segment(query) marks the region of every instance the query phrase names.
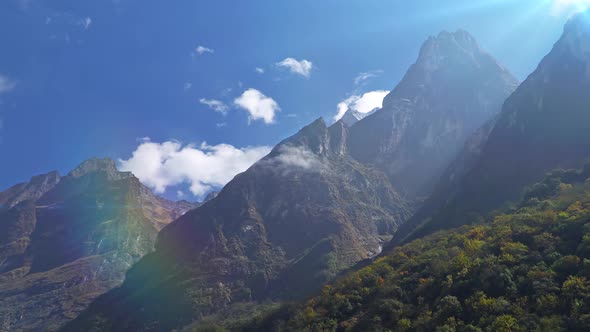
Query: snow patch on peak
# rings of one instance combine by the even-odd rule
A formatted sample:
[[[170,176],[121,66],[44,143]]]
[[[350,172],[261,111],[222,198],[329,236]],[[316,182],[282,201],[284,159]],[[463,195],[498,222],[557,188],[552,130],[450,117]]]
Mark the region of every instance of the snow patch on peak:
[[[349,109],[344,115],[341,119],[341,121],[347,125],[349,127],[350,127],[357,122],[374,113],[381,108],[374,108],[373,110],[367,113],[363,113],[353,109]]]

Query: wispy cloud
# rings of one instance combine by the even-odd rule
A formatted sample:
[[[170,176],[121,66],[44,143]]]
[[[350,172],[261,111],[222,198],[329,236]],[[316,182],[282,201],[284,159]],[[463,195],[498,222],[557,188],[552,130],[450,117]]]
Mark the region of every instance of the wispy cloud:
[[[90,17],[86,17],[82,19],[81,19],[79,23],[84,29],[84,30],[88,30],[92,23],[93,22],[91,18]]]
[[[198,55],[202,55],[206,53],[213,54],[214,52],[214,50],[210,48],[200,45],[195,49],[195,51]]]
[[[14,81],[5,76],[0,74],[0,95],[11,91],[15,88],[16,84]]]
[[[238,107],[245,110],[249,113],[249,120],[262,120],[267,124],[274,123],[275,116],[278,111],[280,111],[280,108],[277,102],[271,98],[266,96],[260,91],[251,88],[244,91],[242,95],[234,100],[234,104]]]
[[[141,182],[153,189],[158,193],[164,193],[167,188],[185,184],[188,185],[193,195],[201,197],[211,190],[225,185],[236,175],[244,171],[271,150],[266,146],[239,148],[226,144],[221,144],[212,146],[204,143],[199,146],[187,145],[183,146],[179,141],[169,141],[158,143],[147,140],[142,142],[133,153],[130,159],[119,159],[119,168],[123,171],[129,171],[139,178]]]
[[[295,171],[318,172],[326,172],[330,170],[327,162],[322,161],[322,159],[307,148],[300,146],[283,145],[278,147],[277,150],[278,154],[271,158],[266,158],[260,161],[259,165],[267,168],[285,177]]]
[[[285,59],[280,62],[276,63],[276,66],[288,69],[291,72],[302,76],[308,78],[311,76],[311,72],[313,68],[312,62],[305,60],[298,60],[289,57]]]
[[[337,113],[334,117],[335,122],[336,121],[340,120],[349,109],[351,109],[361,113],[368,113],[377,108],[381,108],[384,97],[390,92],[385,90],[378,90],[365,93],[361,95],[353,95],[344,100],[337,105]]]
[[[381,75],[383,72],[382,70],[372,70],[374,71],[370,71],[359,73],[357,76],[354,80],[355,87],[361,85],[365,83],[369,80],[377,77]]]
[[[226,115],[229,109],[229,108],[226,104],[221,101],[213,99],[208,99],[202,98],[198,101],[202,104],[206,105],[211,109],[215,111],[224,115]]]
[[[264,74],[265,72],[266,71],[262,68],[258,67],[255,68],[256,73],[260,74]]]

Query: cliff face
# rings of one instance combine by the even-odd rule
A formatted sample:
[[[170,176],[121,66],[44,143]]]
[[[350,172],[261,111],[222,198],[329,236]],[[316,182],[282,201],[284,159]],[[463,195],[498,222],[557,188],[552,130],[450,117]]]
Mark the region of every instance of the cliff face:
[[[588,126],[590,119],[590,12],[575,16],[567,23],[562,36],[536,69],[507,100],[477,159],[449,194],[441,208],[433,212],[419,213],[410,223],[423,226],[414,231],[414,237],[429,233],[438,229],[458,226],[471,221],[473,216],[481,215],[498,208],[507,202],[517,200],[527,185],[538,181],[549,171],[558,168],[579,168],[590,158],[590,133]]]
[[[27,183],[15,186],[0,194],[0,327],[2,331],[54,330],[73,318],[98,296],[121,283],[128,268],[140,258],[152,250],[159,229],[186,212],[186,207],[156,197],[131,174],[117,172],[113,160],[103,159],[94,159],[85,162],[65,177],[60,177],[56,172],[34,177]]]
[[[363,163],[373,165],[386,173],[397,190],[411,198],[428,196],[437,180],[460,151],[469,136],[498,113],[504,101],[514,90],[519,82],[491,56],[480,49],[474,38],[464,31],[460,30],[454,33],[442,32],[436,37],[432,37],[424,43],[418,59],[391,93],[385,97],[382,109],[351,126],[349,142],[351,155]]]

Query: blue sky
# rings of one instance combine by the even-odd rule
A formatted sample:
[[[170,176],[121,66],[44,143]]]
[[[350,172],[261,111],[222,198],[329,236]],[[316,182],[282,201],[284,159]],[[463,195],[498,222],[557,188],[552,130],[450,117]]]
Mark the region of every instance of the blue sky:
[[[366,92],[392,89],[415,59],[423,40],[443,30],[465,29],[475,36],[482,46],[522,80],[531,72],[557,39],[569,14],[575,9],[575,0],[391,0],[209,1],[182,0],[170,1],[136,0],[5,0],[0,3],[0,152],[1,158],[0,188],[4,188],[37,174],[55,169],[65,173],[88,157],[105,156],[124,160],[122,165],[144,173],[142,179],[159,192],[169,197],[185,195],[189,200],[225,182],[281,140],[321,115],[330,122],[337,112],[338,103]],[[174,160],[164,169],[158,164],[147,170],[137,170],[150,162],[148,156],[167,156]],[[131,159],[133,151],[145,144],[143,154]],[[360,73],[369,73],[367,80],[354,84]]]

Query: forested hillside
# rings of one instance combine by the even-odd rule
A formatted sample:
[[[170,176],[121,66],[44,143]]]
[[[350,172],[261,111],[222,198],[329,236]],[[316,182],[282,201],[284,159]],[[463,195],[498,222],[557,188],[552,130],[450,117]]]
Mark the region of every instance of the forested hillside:
[[[480,217],[479,224],[450,231],[444,231],[397,248],[360,271],[350,274],[323,288],[320,294],[295,309],[281,309],[265,320],[254,323],[250,328],[261,330],[288,331],[539,331],[584,330],[590,323],[590,167],[586,166],[583,171],[553,171],[542,182],[530,187],[525,193],[522,202],[510,210],[487,217]]]

